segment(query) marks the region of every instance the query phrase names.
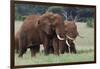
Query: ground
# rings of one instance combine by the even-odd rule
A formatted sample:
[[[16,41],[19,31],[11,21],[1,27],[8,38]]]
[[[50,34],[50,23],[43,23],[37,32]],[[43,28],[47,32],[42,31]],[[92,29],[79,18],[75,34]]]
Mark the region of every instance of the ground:
[[[87,27],[86,24],[87,23],[76,23],[78,28],[79,33],[82,37],[83,35],[83,38],[77,37],[76,41],[75,39],[76,48],[78,53],[76,54],[70,54],[68,53],[62,54],[59,56],[58,56],[51,54],[47,56],[46,56],[41,52],[36,55],[36,57],[31,57],[31,54],[29,49],[26,53],[27,54],[24,54],[23,58],[19,58],[17,53],[16,55],[15,53],[15,65],[30,65],[35,64],[33,65],[38,64],[45,64],[60,63],[66,63],[79,62],[94,61],[94,29],[92,28]],[[20,21],[16,21],[15,24],[15,33],[19,30],[22,24],[22,22]]]

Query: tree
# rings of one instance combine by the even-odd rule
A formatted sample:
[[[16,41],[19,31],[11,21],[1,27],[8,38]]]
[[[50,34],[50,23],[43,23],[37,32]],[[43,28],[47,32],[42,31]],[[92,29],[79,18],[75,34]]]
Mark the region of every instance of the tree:
[[[60,6],[53,6],[49,7],[46,11],[47,12],[51,12],[59,14],[63,17],[63,21],[64,20],[67,18],[63,15],[64,11],[64,7]]]

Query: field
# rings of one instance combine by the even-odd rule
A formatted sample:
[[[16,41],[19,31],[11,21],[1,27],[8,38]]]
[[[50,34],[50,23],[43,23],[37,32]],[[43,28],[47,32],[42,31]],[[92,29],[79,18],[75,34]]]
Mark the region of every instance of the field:
[[[46,56],[41,52],[36,55],[36,57],[31,57],[31,54],[29,49],[26,53],[27,54],[24,54],[23,58],[19,58],[17,53],[16,55],[15,53],[15,65],[30,65],[35,64],[33,65],[38,64],[45,64],[60,63],[67,63],[78,62],[93,61],[94,61],[94,29],[92,28],[87,27],[86,24],[87,23],[76,23],[78,28],[79,34],[85,38],[76,37],[78,38],[75,40],[76,48],[78,53],[76,54],[67,54],[69,53],[62,54],[59,56],[58,56],[51,54],[47,56]],[[15,33],[17,32],[22,24],[22,22],[18,21],[16,21],[15,24]]]

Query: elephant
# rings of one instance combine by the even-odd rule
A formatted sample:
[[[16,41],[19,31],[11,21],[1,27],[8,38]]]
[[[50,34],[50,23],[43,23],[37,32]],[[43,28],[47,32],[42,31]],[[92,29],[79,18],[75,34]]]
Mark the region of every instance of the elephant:
[[[27,48],[31,48],[34,52],[34,47],[38,48],[37,47],[41,45],[39,44],[43,44],[44,48],[45,55],[49,55],[48,54],[49,45],[48,45],[51,39],[52,40],[55,34],[56,37],[57,35],[58,42],[60,39],[60,41],[64,40],[65,37],[64,32],[64,26],[62,16],[61,16],[58,14],[54,14],[50,12],[47,12],[41,15],[31,15],[27,17],[26,18],[24,21],[24,22],[21,27],[19,33],[19,57],[22,57],[25,52],[26,52]],[[35,53],[34,54],[35,56]]]
[[[51,48],[52,46],[51,50],[54,54],[56,52],[54,51],[61,53],[62,54],[66,52],[69,53],[77,53],[75,46],[74,40],[75,40],[78,35],[79,37],[79,35],[76,24],[75,25],[75,21],[71,21],[65,20],[64,23],[64,29],[66,37],[66,40],[59,41],[56,36],[55,36],[52,41],[52,45]],[[63,46],[58,46],[61,44]]]
[[[49,53],[53,53],[57,55],[59,55],[60,52],[62,54],[66,52],[69,53],[76,53],[77,52],[75,46],[74,40],[75,40],[78,35],[79,37],[79,34],[77,28],[77,27],[74,21],[66,21],[68,20],[64,21],[64,29],[66,36],[66,40],[59,40],[61,41],[58,40],[56,35],[55,34],[52,40],[50,40],[48,47],[48,51]],[[66,41],[67,41],[67,42],[66,43]],[[60,45],[62,46],[59,46]]]
[[[20,35],[19,30],[15,35],[15,52],[18,53],[19,53],[19,33]],[[38,53],[40,50],[40,46],[33,46],[29,44],[30,47],[29,47],[31,51],[31,56],[34,56],[36,54],[34,53]]]
[[[76,24],[75,25],[75,21],[65,21],[64,24],[65,22],[64,27],[65,25],[65,31],[67,39],[67,41],[65,45],[66,49],[65,47],[66,51],[66,52],[75,53],[77,53],[75,46],[74,40],[75,40],[78,35],[79,37],[79,35]],[[67,47],[66,48],[66,46],[67,46]]]

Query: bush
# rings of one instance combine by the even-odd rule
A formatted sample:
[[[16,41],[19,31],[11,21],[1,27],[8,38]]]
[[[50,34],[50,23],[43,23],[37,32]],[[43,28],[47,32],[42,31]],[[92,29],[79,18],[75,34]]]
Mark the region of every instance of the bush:
[[[23,21],[25,18],[24,16],[16,15],[15,18],[15,20]]]
[[[94,22],[93,18],[87,18],[87,26],[92,28],[93,26],[93,22],[94,24],[93,20]]]
[[[59,14],[63,17],[63,21],[64,20],[66,19],[63,14],[64,12],[64,7],[58,6],[53,6],[49,7],[46,11],[47,12],[51,12]]]

